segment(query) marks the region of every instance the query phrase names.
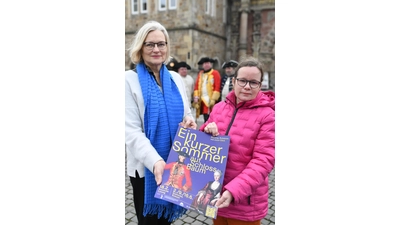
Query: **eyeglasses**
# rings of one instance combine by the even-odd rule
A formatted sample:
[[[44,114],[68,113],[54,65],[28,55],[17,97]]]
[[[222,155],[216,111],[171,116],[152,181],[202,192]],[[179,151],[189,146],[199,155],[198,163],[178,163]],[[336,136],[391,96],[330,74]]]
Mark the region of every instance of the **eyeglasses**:
[[[245,87],[247,84],[248,82],[250,86],[253,90],[254,89],[259,88],[261,84],[261,82],[257,81],[251,81],[244,79],[236,78],[237,84],[242,87]]]
[[[144,46],[146,49],[147,50],[153,50],[156,45],[159,50],[164,50],[166,48],[167,42],[160,42],[156,43],[150,42],[144,42]]]

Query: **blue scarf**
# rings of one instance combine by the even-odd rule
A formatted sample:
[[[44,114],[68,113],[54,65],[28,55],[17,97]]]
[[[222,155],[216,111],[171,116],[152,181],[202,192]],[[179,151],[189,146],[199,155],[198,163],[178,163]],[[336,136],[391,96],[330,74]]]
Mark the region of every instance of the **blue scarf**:
[[[183,101],[178,88],[173,80],[171,75],[164,64],[160,70],[160,79],[162,83],[162,91],[158,86],[154,76],[150,74],[143,61],[136,66],[143,95],[145,108],[144,117],[144,128],[146,136],[150,141],[161,157],[166,161],[175,135],[178,128],[178,124],[181,122],[184,115]],[[145,178],[144,203],[143,216],[157,214],[159,219],[162,216],[170,221],[176,220],[186,212],[185,208],[163,200],[154,198],[157,187],[154,174],[145,167]]]

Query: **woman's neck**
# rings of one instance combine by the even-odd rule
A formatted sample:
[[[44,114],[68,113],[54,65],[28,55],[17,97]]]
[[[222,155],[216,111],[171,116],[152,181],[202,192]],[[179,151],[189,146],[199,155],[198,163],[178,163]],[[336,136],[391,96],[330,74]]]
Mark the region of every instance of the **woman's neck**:
[[[156,65],[158,66],[152,66],[145,63],[146,66],[149,71],[149,72],[153,74],[158,84],[161,85],[160,76],[160,70],[162,65],[160,66]]]

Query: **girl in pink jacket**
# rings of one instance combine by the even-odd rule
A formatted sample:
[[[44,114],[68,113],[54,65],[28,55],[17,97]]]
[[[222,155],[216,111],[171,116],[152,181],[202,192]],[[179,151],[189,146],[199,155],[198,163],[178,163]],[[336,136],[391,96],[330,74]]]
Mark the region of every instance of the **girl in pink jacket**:
[[[227,95],[226,100],[215,105],[207,122],[200,127],[200,130],[215,136],[221,134],[230,136],[230,144],[227,165],[220,198],[215,205],[219,208],[217,217],[214,221],[214,225],[227,224],[231,225],[240,224],[256,225],[261,223],[261,219],[267,215],[268,207],[268,175],[274,167],[275,159],[275,109],[274,92],[270,91],[264,92],[261,91],[261,83],[263,79],[263,75],[262,64],[256,59],[252,57],[248,57],[241,62],[236,69],[233,81],[233,90]]]

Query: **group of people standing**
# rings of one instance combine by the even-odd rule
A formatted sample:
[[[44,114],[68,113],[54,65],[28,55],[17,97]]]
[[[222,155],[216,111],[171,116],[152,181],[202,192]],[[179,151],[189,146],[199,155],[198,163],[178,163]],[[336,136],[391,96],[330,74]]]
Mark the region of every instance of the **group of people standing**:
[[[195,81],[186,73],[190,66],[183,62],[177,64],[177,72],[168,69],[166,65],[170,58],[170,38],[164,26],[155,21],[149,21],[138,30],[129,50],[131,61],[136,67],[125,72],[125,144],[127,159],[127,171],[133,187],[134,203],[139,225],[168,225],[185,213],[187,209],[154,197],[157,186],[162,183],[162,175],[166,166],[166,162],[178,125],[191,129],[198,129],[195,120],[201,113],[204,117],[204,121],[199,130],[214,136],[221,134],[230,136],[230,144],[225,174],[222,184],[217,191],[220,197],[214,203],[218,210],[217,218],[213,220],[214,225],[230,225],[234,224],[259,225],[268,212],[268,175],[274,167],[275,161],[275,96],[273,91],[262,92],[260,87],[263,80],[263,64],[253,57],[247,57],[238,62],[232,60],[223,64],[226,73],[222,76],[213,67],[214,59],[207,57],[202,57],[198,63],[202,67]],[[193,91],[188,91],[187,84],[193,85]],[[191,105],[196,109],[196,116],[191,109]],[[203,194],[199,199],[205,198]]]
[[[204,57],[199,60],[198,65],[202,68],[197,75],[196,80],[194,80],[192,76],[187,73],[191,68],[185,61],[170,64],[168,68],[180,74],[186,85],[186,95],[188,103],[193,106],[194,110],[192,111],[196,118],[203,114],[204,121],[207,121],[210,113],[214,105],[220,101],[224,101],[228,93],[233,90],[232,80],[235,70],[238,65],[238,61],[231,60],[222,64],[222,68],[226,72],[221,76],[218,70],[213,69],[213,64],[215,60],[209,57]]]

